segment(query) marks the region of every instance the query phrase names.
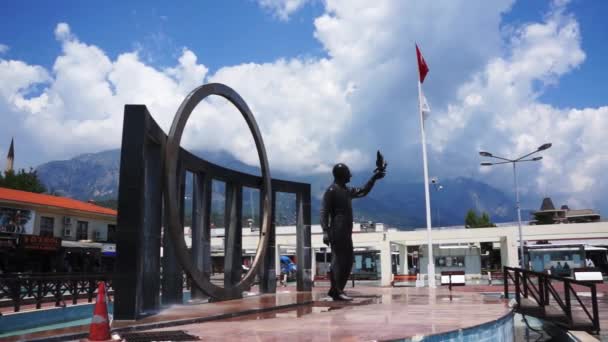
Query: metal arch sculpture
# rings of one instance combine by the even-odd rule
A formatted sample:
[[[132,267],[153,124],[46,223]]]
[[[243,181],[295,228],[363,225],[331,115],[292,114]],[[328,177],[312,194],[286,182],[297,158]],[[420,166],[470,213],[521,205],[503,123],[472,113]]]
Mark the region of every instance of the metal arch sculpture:
[[[238,297],[252,284],[259,267],[265,256],[268,244],[271,219],[271,178],[265,149],[262,137],[254,117],[251,111],[243,99],[231,88],[218,82],[201,86],[192,91],[184,100],[176,113],[166,142],[164,155],[165,165],[164,173],[165,181],[165,208],[167,208],[169,232],[175,251],[175,255],[185,271],[192,279],[197,286],[210,297],[222,299]],[[217,95],[223,97],[232,103],[243,116],[254,138],[260,162],[263,184],[263,213],[260,237],[252,266],[243,278],[236,284],[231,287],[220,287],[210,282],[192,262],[185,243],[183,230],[180,224],[179,201],[179,189],[176,176],[178,169],[178,159],[181,139],[186,123],[195,107],[204,99],[211,95]]]

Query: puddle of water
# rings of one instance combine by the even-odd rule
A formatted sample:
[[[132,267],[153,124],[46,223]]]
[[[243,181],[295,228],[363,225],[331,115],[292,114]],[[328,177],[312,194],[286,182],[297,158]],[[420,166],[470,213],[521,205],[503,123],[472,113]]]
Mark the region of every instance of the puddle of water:
[[[336,310],[362,305],[377,304],[382,302],[382,298],[379,296],[363,296],[353,295],[354,300],[351,302],[336,302],[329,299],[314,302],[314,303],[287,309],[251,314],[223,320],[221,321],[228,322],[258,320],[278,318],[299,318],[308,315],[321,314]]]
[[[221,321],[228,322],[258,320],[280,318],[297,318],[312,314],[320,314],[334,310],[339,309],[334,307],[324,306],[314,306],[314,304],[309,305],[305,305],[300,307],[288,309],[272,311],[270,312],[257,313],[223,320]]]

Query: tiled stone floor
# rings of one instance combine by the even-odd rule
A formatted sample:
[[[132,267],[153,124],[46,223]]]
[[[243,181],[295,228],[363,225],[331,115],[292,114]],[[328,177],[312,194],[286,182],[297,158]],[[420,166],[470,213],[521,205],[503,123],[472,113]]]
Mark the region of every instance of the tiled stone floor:
[[[275,295],[264,295],[247,297],[242,299],[212,303],[184,305],[177,305],[164,309],[161,313],[136,321],[114,321],[111,327],[113,331],[117,329],[127,329],[132,326],[141,329],[150,329],[154,327],[173,326],[181,324],[228,318],[246,313],[266,310],[276,308],[286,308],[302,304],[312,304],[314,294],[308,293],[298,293],[294,291],[278,293]],[[73,327],[63,328],[28,334],[12,336],[2,339],[6,341],[43,340],[54,336],[63,335],[88,334],[89,326],[75,326]]]
[[[445,289],[429,290],[425,288],[366,288],[360,287],[346,292],[355,296],[354,304],[333,303],[324,298],[325,294],[319,291],[314,293],[315,303],[311,305],[261,314],[255,314],[220,320],[161,329],[166,330],[181,329],[204,340],[257,341],[337,341],[388,340],[441,333],[474,326],[503,317],[511,311],[504,300],[487,298],[477,293],[450,293]]]
[[[511,312],[505,301],[486,297],[476,293],[455,292],[451,294],[446,289],[357,287],[346,292],[356,297],[353,303],[333,302],[325,297],[326,288],[319,287],[311,294],[297,293],[290,289],[279,288],[277,295],[254,296],[238,300],[206,304],[176,306],[166,309],[160,314],[135,322],[113,322],[112,329],[124,329],[134,325],[159,330],[184,330],[205,340],[258,341],[331,341],[384,340],[441,333],[473,326],[498,319]],[[42,339],[60,334],[70,334],[88,332],[88,327],[82,326],[13,337],[7,340]],[[268,309],[274,307],[280,308],[274,311],[242,315],[248,312]],[[180,321],[182,325],[172,326],[175,321]]]
[[[161,314],[136,322],[114,322],[113,329],[136,325],[165,330],[185,329],[189,333],[199,336],[204,340],[245,340],[276,341],[283,340],[318,341],[338,340],[342,341],[392,339],[418,335],[433,334],[468,327],[499,318],[509,312],[504,301],[470,292],[502,292],[502,286],[478,286],[455,287],[451,297],[446,288],[437,289],[432,292],[425,288],[404,287],[400,288],[385,288],[358,285],[354,288],[347,287],[347,292],[356,296],[355,302],[350,304],[334,303],[324,298],[327,288],[320,284],[312,294],[296,293],[294,287],[278,288],[277,296],[268,295],[251,297],[239,300],[205,304],[177,306],[164,310]],[[14,337],[5,340],[16,340],[43,339],[51,336],[88,332],[88,325]],[[604,335],[608,328],[608,296],[603,290],[599,295],[602,338],[608,340],[608,335]],[[246,314],[248,310],[267,310],[275,307],[279,309],[264,313]],[[181,321],[182,325],[170,326],[176,321]]]

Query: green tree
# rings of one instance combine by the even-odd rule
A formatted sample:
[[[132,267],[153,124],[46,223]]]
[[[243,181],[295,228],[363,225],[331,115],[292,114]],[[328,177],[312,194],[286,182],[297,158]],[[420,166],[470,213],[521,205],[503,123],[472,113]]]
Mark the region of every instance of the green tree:
[[[46,192],[46,188],[39,179],[37,175],[36,171],[31,168],[28,172],[23,169],[16,173],[13,171],[7,171],[3,174],[0,174],[0,187],[8,188],[25,191],[37,193],[42,193]]]
[[[469,209],[466,215],[465,220],[465,227],[468,228],[473,228],[477,227],[478,222],[478,218],[476,213],[473,209]]]
[[[491,222],[489,215],[485,212],[483,212],[481,217],[480,218],[478,226],[481,227],[495,227],[496,225]]]
[[[496,225],[492,223],[490,218],[488,214],[484,211],[479,217],[473,209],[469,209],[465,217],[465,228],[479,228],[492,227],[496,227]]]

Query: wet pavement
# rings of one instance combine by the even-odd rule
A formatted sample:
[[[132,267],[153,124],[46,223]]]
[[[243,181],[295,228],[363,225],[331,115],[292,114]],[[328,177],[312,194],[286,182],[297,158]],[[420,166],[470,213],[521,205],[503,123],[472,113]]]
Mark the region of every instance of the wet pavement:
[[[311,293],[299,293],[289,289],[279,289],[277,295],[259,295],[236,300],[202,304],[178,305],[167,308],[160,313],[138,321],[113,321],[112,331],[128,331],[136,330],[155,331],[183,330],[187,333],[209,341],[338,341],[387,340],[436,334],[470,327],[497,320],[511,312],[505,301],[497,297],[488,297],[477,293],[455,292],[450,293],[447,289],[359,287],[347,290],[347,294],[354,297],[353,302],[335,302],[325,295],[328,288],[318,287]],[[6,340],[40,340],[59,335],[87,334],[89,326],[81,326],[12,337]]]
[[[346,341],[389,340],[436,334],[471,327],[496,320],[507,315],[511,312],[504,300],[497,298],[490,298],[474,293],[450,293],[445,289],[429,290],[425,288],[360,288],[346,292],[354,297],[354,302],[334,302],[326,297],[324,292],[313,292],[314,302],[310,305],[195,324],[180,326],[179,329],[204,340],[257,341]],[[174,328],[159,329],[169,330]]]
[[[261,295],[252,296],[241,299],[211,303],[176,305],[165,308],[159,313],[136,321],[112,321],[112,331],[122,331],[135,329],[142,330],[180,325],[197,322],[229,318],[240,315],[271,310],[289,308],[295,306],[313,303],[313,293],[299,293],[292,290],[275,294]],[[61,336],[87,336],[89,329],[89,325],[82,325],[31,333],[27,333],[3,338],[2,341],[45,340],[52,337]]]

